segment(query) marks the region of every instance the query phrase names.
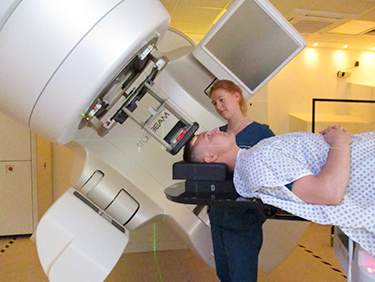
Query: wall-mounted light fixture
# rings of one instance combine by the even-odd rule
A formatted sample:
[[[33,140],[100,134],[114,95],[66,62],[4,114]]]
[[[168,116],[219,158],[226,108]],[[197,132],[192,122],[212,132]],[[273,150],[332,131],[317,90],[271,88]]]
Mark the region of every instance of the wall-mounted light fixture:
[[[340,78],[346,78],[351,77],[349,76],[353,73],[350,71],[349,70],[351,69],[359,66],[359,61],[356,61],[353,67],[348,68],[346,69],[340,70],[337,72],[337,76]]]

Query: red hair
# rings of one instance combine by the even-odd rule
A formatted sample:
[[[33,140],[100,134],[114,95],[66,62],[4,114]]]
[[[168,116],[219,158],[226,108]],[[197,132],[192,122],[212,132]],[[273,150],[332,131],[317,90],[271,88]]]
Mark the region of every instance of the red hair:
[[[209,94],[210,98],[213,92],[217,90],[224,90],[232,94],[233,95],[236,93],[240,94],[239,95],[239,104],[241,112],[244,116],[246,116],[247,110],[247,105],[244,98],[242,93],[242,89],[237,85],[231,81],[229,80],[217,80],[210,89]]]

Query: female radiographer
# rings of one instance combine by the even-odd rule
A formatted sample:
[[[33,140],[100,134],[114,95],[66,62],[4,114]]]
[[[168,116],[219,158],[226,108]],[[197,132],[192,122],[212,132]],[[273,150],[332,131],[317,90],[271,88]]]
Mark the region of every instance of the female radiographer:
[[[216,206],[209,206],[209,214],[217,275],[222,282],[238,282],[242,281],[253,282],[257,281],[258,257],[263,240],[262,225],[265,221],[265,217],[255,209],[246,207]],[[227,121],[226,125],[219,127],[221,131],[231,132],[235,134],[237,145],[241,148],[249,148],[253,146],[263,139],[274,136],[274,133],[266,126],[250,120],[246,117],[247,107],[240,87],[228,80],[219,80],[211,87],[209,95],[214,106],[218,114]]]

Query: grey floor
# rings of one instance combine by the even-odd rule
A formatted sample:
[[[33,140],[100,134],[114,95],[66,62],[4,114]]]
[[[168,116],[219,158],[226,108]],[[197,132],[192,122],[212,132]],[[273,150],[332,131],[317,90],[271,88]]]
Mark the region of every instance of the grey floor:
[[[145,281],[152,282],[196,282],[218,282],[214,270],[209,267],[189,249],[184,250],[164,251],[140,253],[124,254],[106,280],[111,282],[122,281],[141,282]],[[346,281],[338,262],[335,257],[330,242],[330,226],[324,226],[311,223],[301,240],[300,244],[281,266],[268,275],[260,271],[258,282],[265,282],[317,282],[321,281],[338,282]],[[4,282],[33,281],[41,282],[48,281],[39,263],[36,250],[35,243],[27,237],[2,237],[0,241],[0,281]]]

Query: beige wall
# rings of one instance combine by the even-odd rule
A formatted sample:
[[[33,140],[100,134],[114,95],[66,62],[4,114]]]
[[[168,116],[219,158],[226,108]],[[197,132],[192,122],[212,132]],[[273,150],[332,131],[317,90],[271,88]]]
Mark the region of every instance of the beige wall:
[[[50,142],[42,136],[36,135],[36,139],[37,169],[37,181],[38,193],[37,191],[38,199],[38,219],[40,219],[47,209],[51,206],[53,201],[52,192],[52,171],[51,148],[51,142]]]
[[[38,206],[38,216],[39,220],[41,217],[52,204],[55,201],[69,188],[71,187],[70,181],[70,177],[73,155],[71,151],[64,146],[53,144],[43,137],[38,135],[36,136],[37,166]]]
[[[53,170],[52,168],[53,180],[52,179],[53,187],[53,200],[55,201],[67,190],[71,187],[70,178],[72,164],[73,158],[73,154],[71,150],[64,146],[56,144],[52,144],[52,164]]]
[[[265,124],[269,124],[268,115],[269,115],[268,108],[268,86],[266,85],[263,87],[252,97],[250,99],[247,103],[248,105],[247,117],[252,120],[254,120],[260,123]]]
[[[311,115],[312,109],[312,98],[330,98],[353,99],[375,99],[374,88],[352,84],[353,83],[371,83],[375,85],[375,52],[368,52],[315,48],[307,48],[302,52],[268,83],[268,122],[276,134],[280,134],[289,132],[289,114],[307,114]],[[358,107],[334,103],[329,105],[318,104],[317,111],[322,114],[327,113],[334,113],[338,115],[345,114],[355,115],[374,120],[371,114],[374,110],[374,106],[364,105]],[[355,60],[360,62],[359,67],[351,69],[352,75],[348,78],[338,78],[336,74],[338,70],[345,69],[354,66]]]

